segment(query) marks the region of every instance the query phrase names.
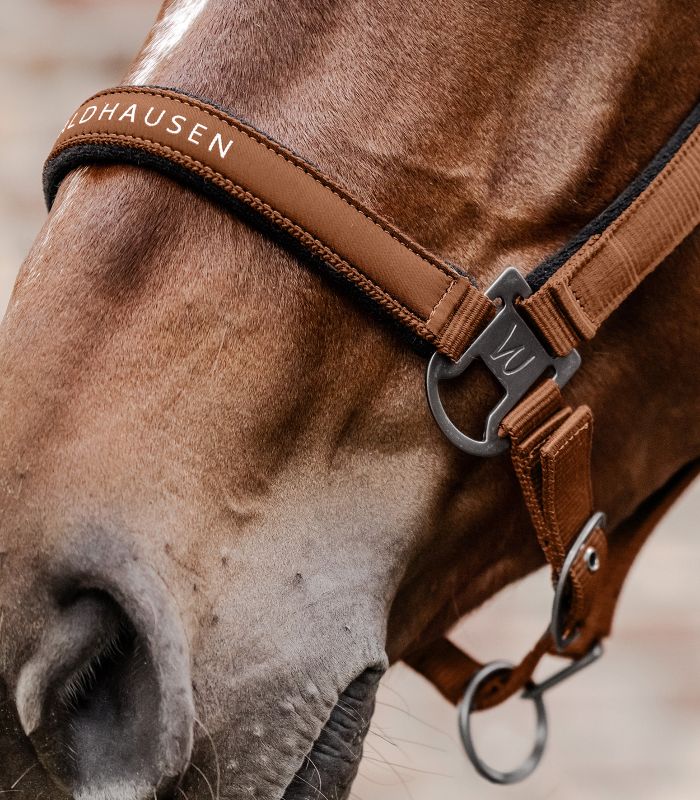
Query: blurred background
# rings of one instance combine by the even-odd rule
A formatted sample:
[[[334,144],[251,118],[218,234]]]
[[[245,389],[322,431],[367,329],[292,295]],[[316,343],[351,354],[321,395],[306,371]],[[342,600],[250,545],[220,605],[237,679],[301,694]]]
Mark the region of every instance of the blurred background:
[[[613,638],[602,661],[547,695],[551,740],[542,766],[532,779],[516,787],[495,788],[476,776],[465,758],[457,738],[455,711],[430,686],[401,664],[393,668],[385,678],[363,765],[352,796],[356,800],[462,800],[469,797],[486,798],[580,800],[688,800],[700,796],[700,589],[697,576],[700,565],[700,483],[696,482],[660,525],[634,569],[624,593]],[[41,165],[65,119],[89,94],[117,83],[142,43],[156,15],[161,0],[5,0],[0,23],[0,312],[5,308],[16,273],[45,216],[41,190]],[[498,596],[456,630],[453,637],[480,659],[518,658],[533,644],[547,620],[552,596],[548,576],[542,571]],[[481,753],[502,769],[512,767],[529,748],[534,718],[528,703],[513,702],[476,720]]]

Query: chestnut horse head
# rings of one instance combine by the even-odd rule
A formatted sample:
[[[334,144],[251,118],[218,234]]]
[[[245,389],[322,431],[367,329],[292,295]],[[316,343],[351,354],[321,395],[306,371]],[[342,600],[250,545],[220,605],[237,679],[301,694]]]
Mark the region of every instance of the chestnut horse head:
[[[82,800],[144,800],[174,792],[192,798],[346,798],[355,774],[379,676],[385,668],[507,584],[538,567],[542,558],[507,459],[479,460],[459,453],[439,434],[423,397],[424,358],[373,313],[293,254],[217,205],[152,170],[115,165],[79,169],[69,176],[20,273],[0,334],[0,780],[26,775],[26,797],[61,791]],[[526,273],[610,203],[672,133],[698,96],[697,4],[636,0],[635,4],[409,3],[230,3],[223,0],[168,0],[125,82],[175,87],[227,107],[316,164],[422,244],[470,270],[484,286],[510,264]],[[595,491],[614,529],[699,452],[697,364],[700,238],[686,241],[582,350],[583,365],[566,391],[592,406],[596,414]],[[458,417],[477,428],[492,388],[477,376],[451,398]]]

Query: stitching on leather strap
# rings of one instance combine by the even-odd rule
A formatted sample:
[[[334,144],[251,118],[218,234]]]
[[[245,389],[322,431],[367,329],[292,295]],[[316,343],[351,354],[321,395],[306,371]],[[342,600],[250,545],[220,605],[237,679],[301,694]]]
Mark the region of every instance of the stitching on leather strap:
[[[143,149],[158,155],[163,155],[163,151],[167,151],[169,160],[186,162],[188,168],[204,175],[218,186],[226,190],[233,189],[230,193],[247,204],[256,207],[259,213],[274,218],[278,225],[297,238],[302,238],[297,234],[303,234],[308,249],[316,251],[316,255],[321,258],[338,272],[346,275],[360,284],[365,292],[421,335],[425,339],[437,346],[440,341],[439,337],[427,328],[420,315],[402,304],[386,292],[357,267],[341,257],[329,247],[292,220],[278,212],[256,195],[207,165],[196,159],[164,144],[132,135],[94,132],[78,134],[54,150],[55,156],[76,143],[87,142],[113,141],[129,147]],[[449,287],[436,306],[442,301],[448,292]],[[450,285],[450,289],[458,281],[454,280]]]
[[[83,103],[83,106],[98,98],[115,94],[124,94],[168,99],[196,110],[231,126],[253,142],[280,158],[311,178],[340,199],[348,206],[368,220],[400,244],[410,250],[429,266],[440,271],[454,280],[456,273],[438,260],[430,259],[429,255],[408,238],[399,238],[396,231],[386,226],[381,219],[357,204],[339,188],[318,174],[310,170],[280,146],[250,130],[234,117],[191,99],[189,100],[168,91],[160,91],[149,88],[117,87],[96,94]],[[82,134],[101,133],[98,131],[82,131]]]
[[[453,279],[443,294],[438,300],[433,307],[426,321],[426,324],[429,324],[435,313],[440,305],[447,297],[457,282],[457,280]]]

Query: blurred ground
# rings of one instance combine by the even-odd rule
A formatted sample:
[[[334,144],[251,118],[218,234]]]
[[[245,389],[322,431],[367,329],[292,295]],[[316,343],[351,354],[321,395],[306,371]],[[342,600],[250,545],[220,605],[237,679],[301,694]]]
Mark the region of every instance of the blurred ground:
[[[689,800],[700,795],[700,587],[696,578],[700,557],[700,483],[696,483],[658,529],[627,585],[615,633],[604,660],[549,695],[551,743],[541,770],[525,784],[512,788],[491,787],[478,778],[466,762],[457,740],[454,710],[417,676],[401,665],[391,671],[382,685],[377,713],[353,796],[359,800],[462,800],[467,797],[572,800]],[[159,0],[17,0],[3,4],[0,36],[0,310],[5,307],[15,275],[44,217],[40,175],[43,158],[69,113],[92,92],[115,84],[139,47],[157,11]],[[547,577],[542,572],[506,592],[458,629],[455,637],[482,658],[516,658],[536,639],[547,617],[551,600]],[[529,746],[531,709],[515,701],[477,724],[483,751],[499,766],[510,767]]]

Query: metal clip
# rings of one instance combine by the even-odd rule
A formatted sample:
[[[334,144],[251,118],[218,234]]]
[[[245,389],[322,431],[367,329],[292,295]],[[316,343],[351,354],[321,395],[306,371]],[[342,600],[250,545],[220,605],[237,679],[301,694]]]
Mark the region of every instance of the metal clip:
[[[471,718],[475,699],[482,684],[495,673],[513,670],[513,665],[505,661],[494,661],[484,666],[470,681],[459,707],[459,726],[461,738],[468,757],[479,774],[491,782],[499,784],[511,784],[519,782],[528,777],[538,766],[545,751],[548,735],[548,721],[543,696],[547,691],[591,664],[603,655],[603,646],[597,642],[586,655],[570,664],[539,684],[530,682],[520,696],[533,701],[537,714],[535,740],[532,751],[525,761],[514,770],[505,772],[496,769],[487,764],[478,754],[475,747],[471,730]]]
[[[567,634],[565,629],[566,617],[564,602],[565,592],[572,567],[579,553],[587,544],[596,529],[604,529],[607,521],[606,516],[603,512],[596,512],[590,517],[569,549],[559,574],[555,590],[550,627],[551,635],[558,652],[563,652],[578,638],[579,630],[575,627]],[[598,555],[593,548],[589,548],[590,552],[586,552],[589,571],[593,572],[597,571],[600,563]]]
[[[580,354],[574,349],[566,356],[554,358],[548,354],[528,324],[513,306],[516,297],[528,298],[532,292],[528,284],[515,268],[507,268],[485,293],[492,300],[500,298],[503,304],[494,318],[455,364],[440,353],[434,353],[429,362],[426,375],[426,386],[429,405],[440,428],[451,442],[465,452],[480,456],[493,456],[505,451],[509,445],[508,440],[498,437],[500,422],[517,404],[544,372],[551,368],[554,372],[554,380],[561,387],[570,379],[580,365]],[[478,356],[505,389],[505,394],[487,417],[483,439],[476,440],[461,432],[448,417],[440,397],[438,384],[441,380],[457,378]]]

